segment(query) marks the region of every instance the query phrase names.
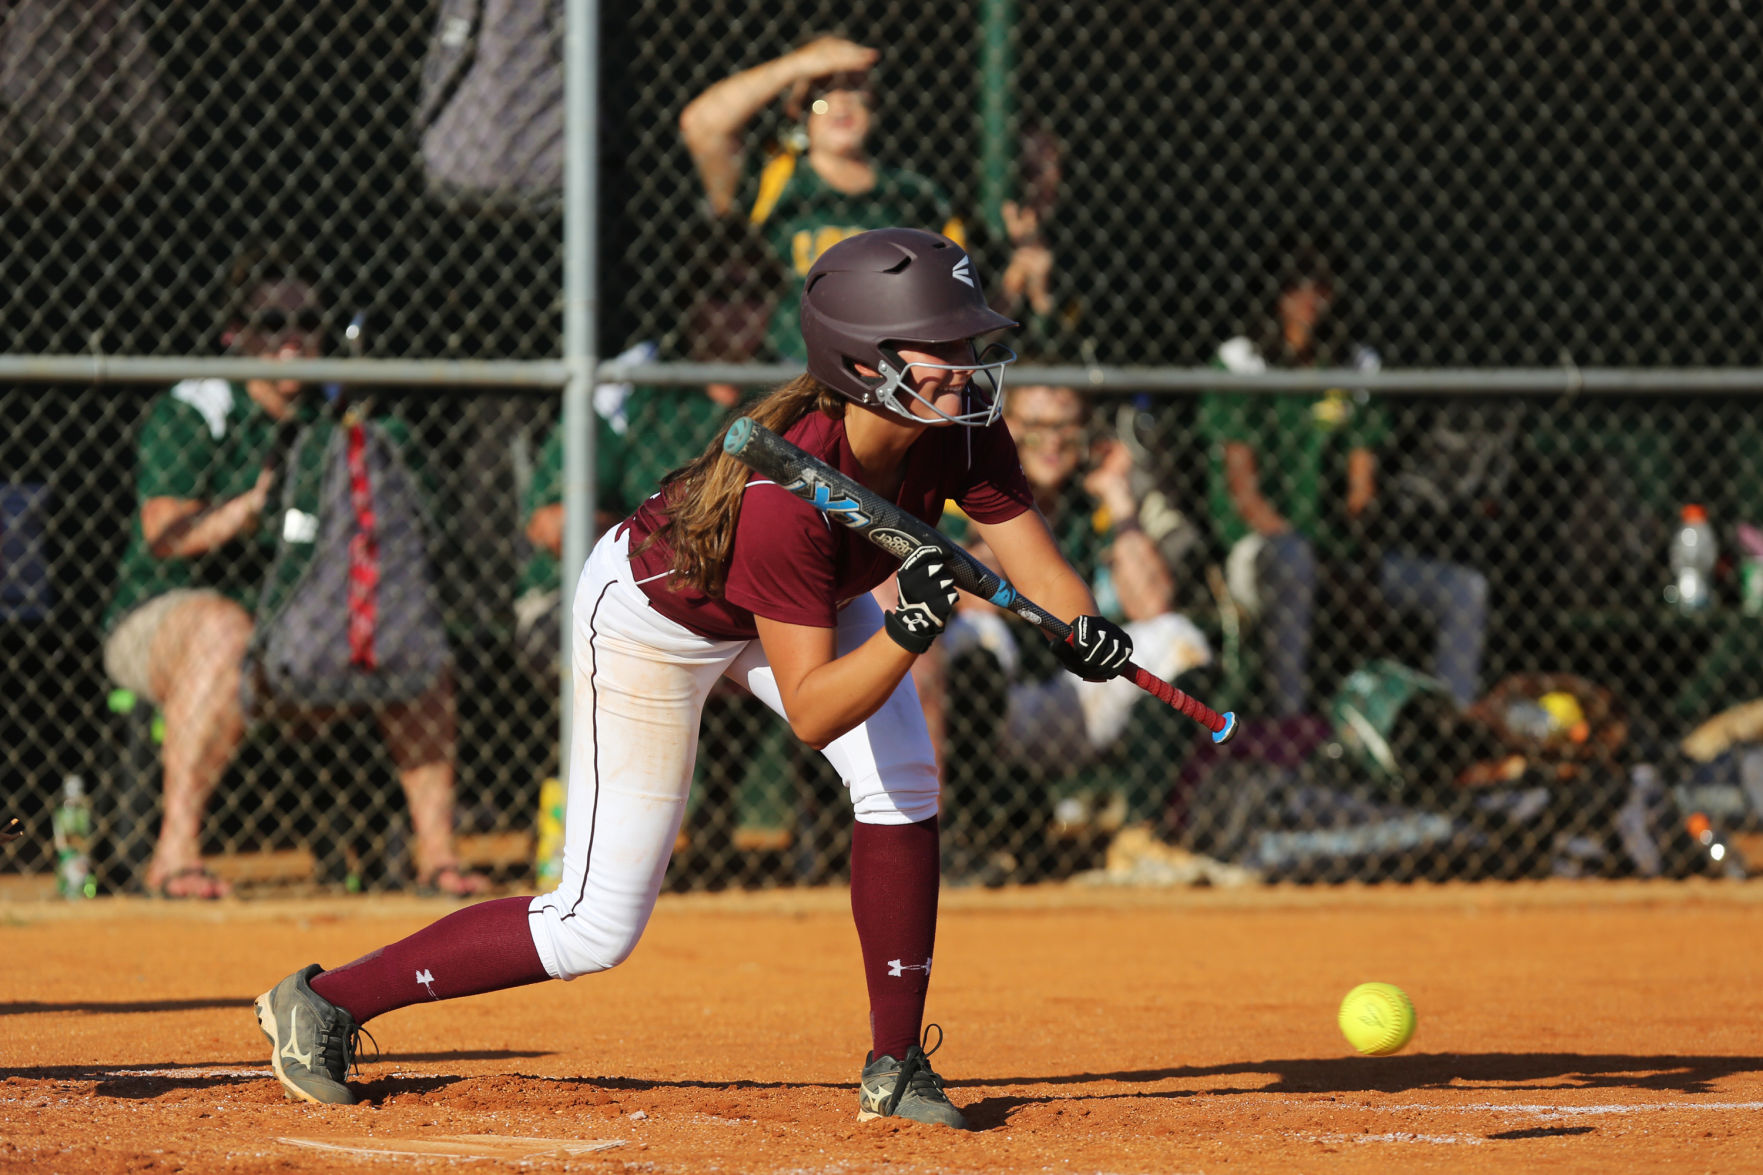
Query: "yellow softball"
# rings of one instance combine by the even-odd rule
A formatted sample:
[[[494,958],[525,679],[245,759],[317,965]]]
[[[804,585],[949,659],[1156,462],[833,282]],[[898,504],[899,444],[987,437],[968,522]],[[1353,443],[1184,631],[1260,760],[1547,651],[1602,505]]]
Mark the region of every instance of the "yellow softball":
[[[1362,1054],[1380,1056],[1392,1054],[1402,1049],[1412,1037],[1416,1024],[1416,1015],[1411,1001],[1401,989],[1389,983],[1369,982],[1354,987],[1341,1002],[1338,1018],[1339,1025],[1348,1042]]]

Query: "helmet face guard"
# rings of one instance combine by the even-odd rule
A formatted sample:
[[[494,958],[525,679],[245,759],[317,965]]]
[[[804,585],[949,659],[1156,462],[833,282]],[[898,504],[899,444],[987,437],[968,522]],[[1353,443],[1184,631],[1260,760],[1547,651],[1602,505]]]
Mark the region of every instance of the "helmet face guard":
[[[988,307],[967,253],[947,237],[917,229],[891,228],[859,233],[826,249],[809,269],[801,300],[801,323],[809,374],[848,400],[921,423],[928,418],[913,412],[911,401],[923,404],[942,422],[979,428],[996,420],[1002,408],[1002,371],[1015,355],[988,350],[971,364],[905,363],[898,348],[956,343],[1018,324]],[[971,372],[965,406],[955,415],[939,410],[915,389],[910,367]]]
[[[986,346],[971,364],[950,364],[919,361],[907,363],[891,343],[881,345],[880,379],[872,389],[875,405],[906,419],[922,423],[927,419],[912,410],[908,400],[921,404],[936,418],[946,423],[970,427],[987,427],[1001,416],[1005,393],[1005,368],[1017,360],[1016,354],[1006,346],[996,343]],[[945,412],[917,391],[908,373],[915,368],[971,373],[963,394],[963,410],[953,415]]]

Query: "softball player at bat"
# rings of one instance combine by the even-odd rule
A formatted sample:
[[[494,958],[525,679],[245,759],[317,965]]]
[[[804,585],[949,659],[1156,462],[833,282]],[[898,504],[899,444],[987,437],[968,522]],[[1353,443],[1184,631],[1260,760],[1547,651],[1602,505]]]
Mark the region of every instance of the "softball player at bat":
[[[334,971],[312,964],[290,975],[254,1002],[275,1070],[290,1099],[352,1104],[346,1083],[359,1025],[398,1007],[607,970],[629,957],[651,915],[686,804],[703,701],[717,678],[729,675],[786,717],[798,737],[827,754],[849,790],[856,818],[851,851],[851,902],[867,980],[873,1047],[859,1075],[860,1118],[894,1116],[966,1128],[929,1063],[919,1034],[934,955],[939,875],[938,785],[932,748],[908,671],[950,618],[958,593],[936,547],[918,547],[898,567],[898,606],[885,614],[868,594],[895,570],[887,554],[722,452],[720,438],[596,545],[578,583],[573,614],[574,703],[564,870],[555,893],[480,902]],[[809,371],[752,407],[749,416],[933,525],[948,498],[961,504],[1017,586],[1060,616],[1074,616],[1072,641],[1057,648],[1067,668],[1094,681],[1115,676],[1131,657],[1130,638],[1097,613],[1090,590],[1063,559],[1033,501],[1000,413],[1007,348],[975,349],[977,337],[1015,324],[988,308],[967,254],[950,239],[922,230],[890,228],[865,231],[826,250],[806,277],[800,320]]]

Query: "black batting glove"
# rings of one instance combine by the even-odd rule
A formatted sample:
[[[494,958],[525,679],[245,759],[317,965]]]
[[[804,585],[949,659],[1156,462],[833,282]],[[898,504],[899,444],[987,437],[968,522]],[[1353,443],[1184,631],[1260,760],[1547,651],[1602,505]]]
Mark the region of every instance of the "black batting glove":
[[[1099,615],[1084,615],[1072,621],[1070,634],[1066,640],[1052,642],[1052,648],[1057,658],[1067,670],[1087,681],[1096,682],[1109,680],[1120,675],[1130,661],[1133,649],[1131,637],[1123,628]]]
[[[902,562],[897,578],[898,604],[896,609],[885,613],[884,624],[886,632],[895,643],[916,655],[927,652],[953,612],[958,598],[952,574],[948,569],[944,552],[929,544],[917,548]]]

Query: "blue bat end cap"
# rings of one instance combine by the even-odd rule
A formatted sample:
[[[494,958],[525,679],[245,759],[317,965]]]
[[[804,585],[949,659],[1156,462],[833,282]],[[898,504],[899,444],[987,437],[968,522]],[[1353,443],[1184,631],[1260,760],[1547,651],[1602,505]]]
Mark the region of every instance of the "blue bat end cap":
[[[1215,744],[1221,745],[1229,741],[1237,731],[1237,720],[1233,712],[1227,712],[1222,715],[1225,724],[1218,730],[1212,733],[1211,738]]]
[[[752,437],[755,422],[749,417],[741,417],[732,423],[724,437],[723,450],[730,455],[738,455]]]

